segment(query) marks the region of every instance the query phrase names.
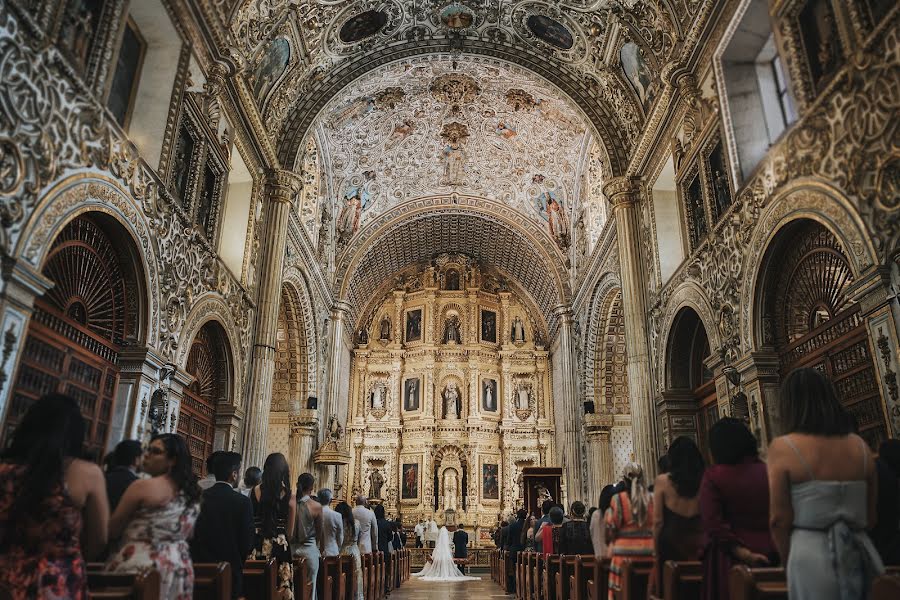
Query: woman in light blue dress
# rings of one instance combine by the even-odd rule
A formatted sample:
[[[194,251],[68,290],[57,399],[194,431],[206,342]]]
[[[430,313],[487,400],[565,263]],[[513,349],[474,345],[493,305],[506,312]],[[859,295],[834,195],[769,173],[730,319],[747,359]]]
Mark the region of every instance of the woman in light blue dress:
[[[786,570],[790,600],[857,600],[867,598],[873,579],[885,570],[866,529],[875,523],[876,476],[870,450],[862,439],[852,431],[852,421],[839,402],[833,387],[824,375],[813,369],[798,369],[789,374],[783,384],[779,403],[784,435],[773,440],[768,451],[768,469],[770,489],[770,512],[772,536]]]

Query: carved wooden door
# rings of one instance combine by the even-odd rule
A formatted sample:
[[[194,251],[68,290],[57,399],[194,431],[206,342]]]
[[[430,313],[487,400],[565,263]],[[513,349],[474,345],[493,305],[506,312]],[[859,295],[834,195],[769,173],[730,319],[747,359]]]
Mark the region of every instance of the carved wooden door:
[[[852,271],[838,240],[828,230],[817,224],[811,224],[794,238],[784,254],[775,290],[774,317],[774,333],[781,360],[781,375],[785,377],[793,368],[808,367],[816,368],[829,376],[843,405],[856,419],[860,434],[874,448],[888,436],[868,334],[857,304],[852,303],[847,293],[853,281]]]
[[[211,454],[214,440],[215,426],[215,407],[220,395],[222,383],[221,374],[223,365],[215,347],[215,342],[208,326],[204,326],[197,335],[191,347],[186,366],[187,372],[195,378],[193,382],[185,391],[179,414],[178,431],[187,441],[192,458],[193,472],[198,475],[203,475],[206,458]]]
[[[81,217],[74,220],[59,234],[48,254],[42,273],[53,282],[53,288],[36,301],[34,314],[29,325],[2,432],[4,445],[31,404],[45,393],[56,392],[71,396],[79,402],[88,426],[85,442],[87,452],[98,460],[102,457],[108,437],[119,372],[116,363],[129,323],[130,307],[118,251],[100,227],[90,219]]]

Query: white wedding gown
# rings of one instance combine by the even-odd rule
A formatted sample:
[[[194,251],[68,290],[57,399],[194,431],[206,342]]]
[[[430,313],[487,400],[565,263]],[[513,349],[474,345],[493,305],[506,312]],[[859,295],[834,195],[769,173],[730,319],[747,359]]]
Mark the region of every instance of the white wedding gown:
[[[463,575],[453,560],[449,534],[446,527],[441,527],[438,538],[429,563],[418,573],[411,575],[425,581],[454,581],[479,580],[480,578]]]

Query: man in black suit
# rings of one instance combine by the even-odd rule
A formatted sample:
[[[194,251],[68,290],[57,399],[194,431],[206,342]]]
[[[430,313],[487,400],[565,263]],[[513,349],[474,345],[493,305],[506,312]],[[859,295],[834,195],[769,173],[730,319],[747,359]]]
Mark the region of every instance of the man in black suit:
[[[108,459],[109,463],[105,476],[110,513],[114,512],[121,498],[128,486],[138,479],[137,472],[141,465],[143,454],[142,444],[136,440],[124,440],[118,443]]]
[[[226,561],[231,564],[232,576],[232,597],[237,598],[242,595],[242,569],[244,560],[252,548],[254,532],[251,500],[235,490],[239,480],[241,455],[233,452],[221,452],[212,464],[217,483],[203,492],[200,514],[196,522],[193,539],[190,544],[192,561],[203,563],[215,563]]]
[[[393,548],[392,547],[393,531],[392,523],[385,518],[385,511],[384,506],[379,504],[374,507],[373,511],[376,517],[376,521],[378,534],[378,551],[382,552],[384,556],[385,566],[385,572],[390,574],[390,562]],[[384,579],[385,591],[387,593],[390,579],[387,575]]]
[[[461,522],[453,535],[454,553],[454,558],[457,559],[461,558],[463,559],[467,558],[467,553],[468,535],[464,530],[464,526]],[[464,565],[459,563],[459,570],[464,573]]]

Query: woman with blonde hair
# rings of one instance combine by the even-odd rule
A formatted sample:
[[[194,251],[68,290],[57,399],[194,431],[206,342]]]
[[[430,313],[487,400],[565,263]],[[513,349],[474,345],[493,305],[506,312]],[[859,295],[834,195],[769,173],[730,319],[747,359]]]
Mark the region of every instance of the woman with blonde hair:
[[[626,559],[651,561],[654,555],[653,536],[653,499],[647,488],[642,466],[631,461],[625,467],[622,474],[625,490],[615,495],[605,516],[606,532],[606,540],[610,547],[611,558],[608,591],[608,600],[614,600],[617,592],[621,589],[621,577],[623,564]]]

